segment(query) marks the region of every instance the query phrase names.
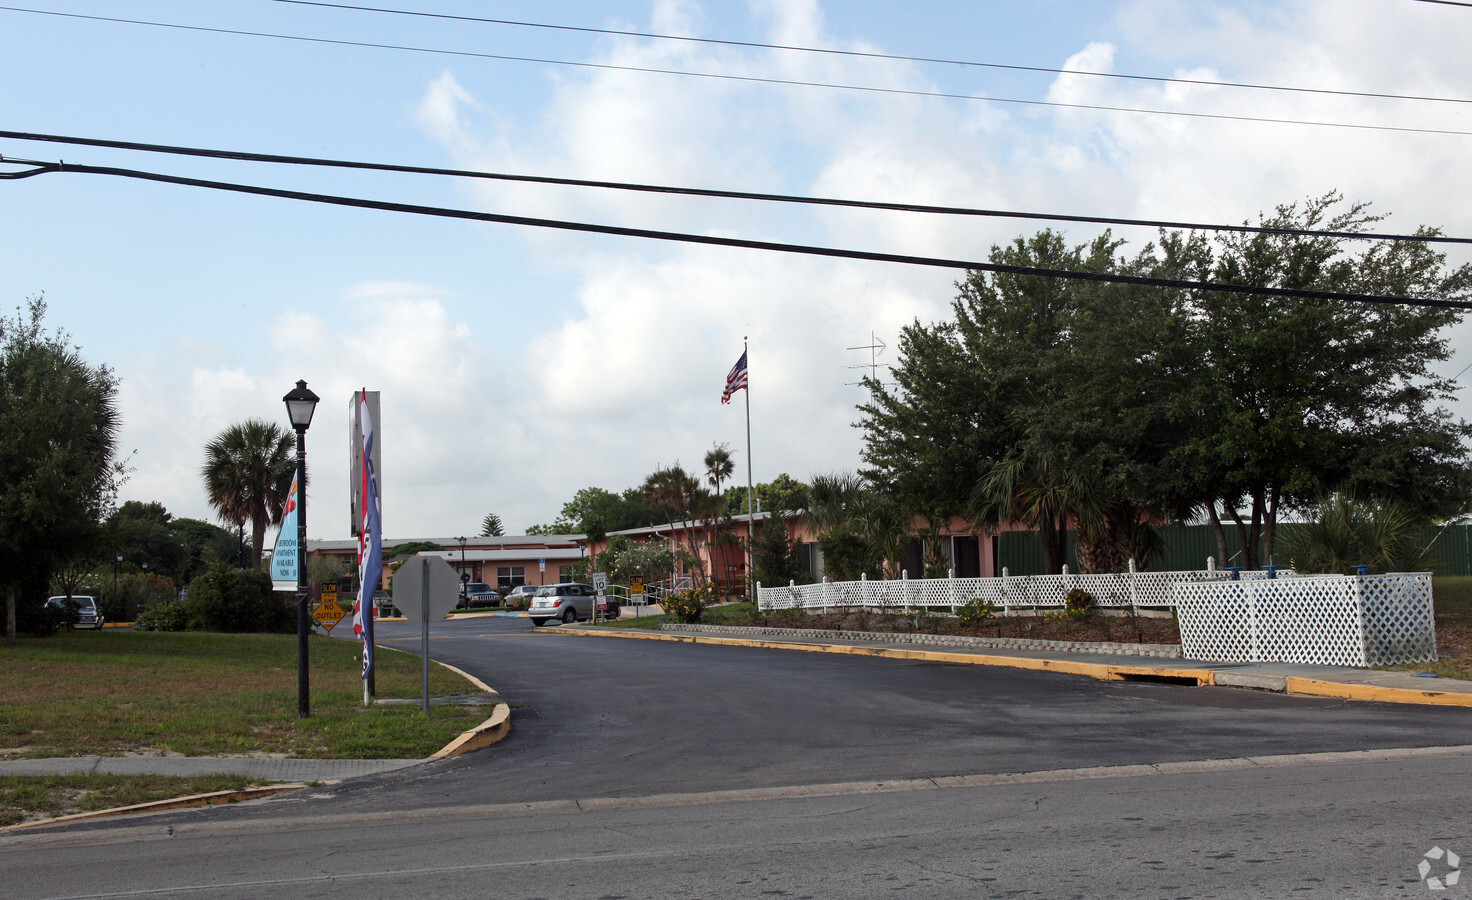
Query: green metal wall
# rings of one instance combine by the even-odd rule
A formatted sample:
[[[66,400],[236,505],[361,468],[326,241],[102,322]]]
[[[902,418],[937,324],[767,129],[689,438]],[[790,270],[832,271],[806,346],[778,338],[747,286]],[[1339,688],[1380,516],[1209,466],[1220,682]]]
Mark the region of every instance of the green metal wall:
[[[1156,528],[1165,546],[1146,568],[1152,571],[1198,570],[1205,568],[1207,558],[1218,556],[1215,537],[1210,526],[1204,525],[1169,525]],[[1423,538],[1428,543],[1435,539],[1432,571],[1439,575],[1472,575],[1472,525],[1450,526],[1444,530],[1429,529]],[[1043,574],[1041,548],[1035,532],[1004,532],[998,536],[998,567],[1006,567],[1011,575]],[[1240,563],[1241,543],[1235,527],[1226,527],[1229,561],[1217,560],[1218,568]],[[1074,535],[1070,530],[1067,559],[1070,571],[1078,571]],[[1279,525],[1279,539],[1293,527],[1292,522]]]

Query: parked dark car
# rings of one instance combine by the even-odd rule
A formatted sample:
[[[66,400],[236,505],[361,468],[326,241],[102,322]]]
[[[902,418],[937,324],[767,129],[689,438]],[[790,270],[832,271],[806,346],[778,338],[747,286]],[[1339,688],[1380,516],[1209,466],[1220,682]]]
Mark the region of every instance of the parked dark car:
[[[596,592],[593,585],[581,583],[564,583],[553,585],[545,585],[538,588],[532,602],[528,615],[535,626],[541,626],[554,619],[560,620],[567,625],[579,620],[589,620],[593,617]],[[611,598],[606,598],[606,608],[601,617],[611,619],[619,618],[621,611],[619,605]]]
[[[69,627],[101,630],[104,626],[104,616],[96,605],[94,598],[90,596],[77,595],[69,598],[60,595],[48,598],[47,605],[63,611],[70,606],[73,612]]]
[[[464,585],[464,594],[463,605],[469,608],[499,606],[501,601],[500,594],[484,582],[470,582]]]

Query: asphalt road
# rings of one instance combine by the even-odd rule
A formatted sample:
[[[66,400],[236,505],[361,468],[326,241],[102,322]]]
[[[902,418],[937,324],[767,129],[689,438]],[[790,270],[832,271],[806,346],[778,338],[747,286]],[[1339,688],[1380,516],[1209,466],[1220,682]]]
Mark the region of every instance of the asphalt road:
[[[0,895],[6,898],[164,896],[571,897],[1005,897],[1456,897],[1472,884],[1431,892],[1416,869],[1432,846],[1472,855],[1472,751],[1420,749],[1472,745],[1472,711],[1320,700],[1232,689],[1120,683],[1016,670],[715,646],[536,634],[525,619],[482,618],[436,624],[431,653],[492,683],[514,707],[512,736],[499,745],[458,759],[239,807],[192,811],[0,838]],[[388,625],[378,635],[389,645],[418,650],[413,627]],[[1429,864],[1434,877],[1449,874],[1445,855]]]

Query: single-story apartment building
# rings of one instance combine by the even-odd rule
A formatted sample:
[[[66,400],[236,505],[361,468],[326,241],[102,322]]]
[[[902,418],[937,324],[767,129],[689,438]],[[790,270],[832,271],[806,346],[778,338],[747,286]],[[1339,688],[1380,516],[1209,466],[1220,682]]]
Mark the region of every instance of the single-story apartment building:
[[[398,545],[427,542],[442,547],[437,551],[423,551],[442,557],[460,574],[468,573],[471,581],[483,582],[503,591],[519,585],[541,585],[580,580],[581,562],[587,554],[588,542],[584,534],[566,535],[523,535],[499,537],[407,538],[381,541],[385,560],[393,555],[393,548]],[[315,557],[335,558],[340,572],[356,571],[357,539],[331,541],[307,541],[308,563]],[[388,590],[392,578],[386,574],[383,587]]]
[[[606,548],[608,538],[621,535],[637,542],[661,541],[670,549],[683,549],[700,557],[710,578],[722,587],[734,592],[741,590],[747,574],[747,558],[743,547],[727,543],[712,549],[709,545],[709,524],[698,521],[678,521],[674,523],[612,532],[603,541],[588,541],[588,553],[595,556]],[[957,577],[1000,576],[997,533],[977,535],[965,520],[955,517],[940,529],[940,553]],[[721,530],[745,540],[778,522],[787,529],[789,540],[796,542],[805,570],[816,580],[821,580],[824,572],[823,556],[814,532],[798,513],[757,512],[723,519]],[[920,533],[925,520],[917,519],[912,525],[903,568],[912,577],[923,577],[926,538]],[[1028,530],[1024,525],[1009,523],[998,531]],[[681,568],[674,575],[680,577],[690,574]],[[869,577],[882,578],[883,574],[876,572]]]

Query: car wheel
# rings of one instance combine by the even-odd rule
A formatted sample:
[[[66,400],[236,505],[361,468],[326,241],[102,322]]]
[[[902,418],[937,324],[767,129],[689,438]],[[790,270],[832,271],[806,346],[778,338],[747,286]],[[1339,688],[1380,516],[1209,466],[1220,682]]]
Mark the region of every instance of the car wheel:
[[[548,620],[541,618],[536,618],[531,620],[534,626],[539,627],[544,626]]]
[[[577,621],[577,617],[575,609],[569,606],[564,612],[562,616],[562,620],[564,624],[572,624]]]

